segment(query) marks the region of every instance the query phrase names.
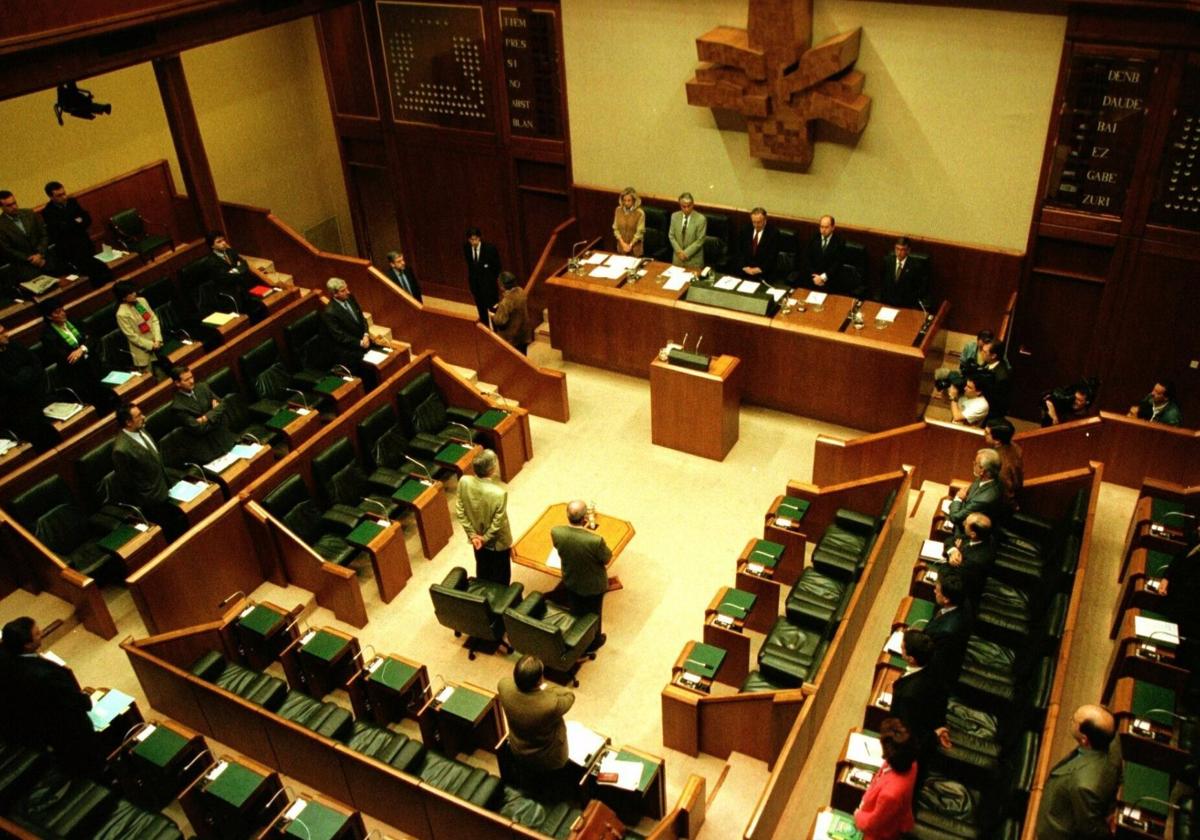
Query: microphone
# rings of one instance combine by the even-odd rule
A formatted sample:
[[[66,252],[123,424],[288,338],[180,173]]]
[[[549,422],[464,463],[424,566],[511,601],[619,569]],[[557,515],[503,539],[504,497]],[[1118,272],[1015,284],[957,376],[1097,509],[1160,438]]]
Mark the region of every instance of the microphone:
[[[182,327],[178,327],[175,331],[177,334],[182,336],[185,340],[189,342],[193,341],[193,340],[189,333]]]
[[[391,525],[387,512],[386,506],[377,500],[369,498],[363,498],[360,503],[360,507],[368,503],[375,505],[381,510],[381,517],[378,521],[379,524],[385,527]]]
[[[685,334],[682,340],[680,345],[681,349],[686,347],[686,344],[689,333],[685,332]]]
[[[345,366],[341,364],[336,364],[331,368],[331,372],[334,371],[341,370],[345,376],[349,376],[353,377],[353,373]]]
[[[17,444],[21,442],[19,437],[13,430],[6,428],[0,428],[0,436],[2,436],[6,439],[10,440]]]
[[[76,403],[83,404],[84,402],[79,396],[72,388],[64,386],[60,386],[57,390],[71,394],[75,399]]]
[[[373,660],[376,656],[376,649],[371,644],[366,644],[359,648],[359,649],[353,656],[358,658],[361,665],[365,667],[366,663]],[[368,648],[371,650],[371,657],[368,659],[363,651]]]
[[[238,598],[246,598],[245,593],[241,590],[237,590],[230,594],[217,605],[217,609],[223,609]]]
[[[194,468],[199,472],[199,476],[202,482],[206,484],[208,483],[208,479],[203,469],[200,465],[193,462],[185,462],[185,467]]]
[[[471,429],[464,424],[457,422],[451,421],[446,424],[449,426],[454,426],[462,429],[466,432],[467,436],[465,439],[453,439],[457,442],[468,445],[474,445]]]
[[[699,352],[699,348],[703,338],[702,334],[697,340],[694,351],[697,355]]]
[[[423,471],[427,478],[428,482],[432,484],[434,480],[432,475],[428,468],[422,463],[409,455],[405,454],[404,459],[410,462]]]
[[[281,787],[268,799],[267,803],[263,806],[262,811],[265,812],[270,808],[272,804],[278,797],[282,793],[288,793],[289,799],[291,795],[286,787]]]
[[[1181,722],[1187,722],[1193,719],[1165,708],[1154,708],[1145,711],[1139,716],[1144,717],[1154,714],[1158,714],[1165,715]]]
[[[260,440],[253,434],[247,431],[242,433],[242,437],[251,439],[256,445],[261,445]]]
[[[582,240],[575,243],[572,247],[572,260],[577,260],[578,256],[578,250],[580,246],[586,246],[589,240]]]
[[[116,502],[117,505],[134,511],[139,518],[140,522],[150,528],[150,522],[145,516],[141,509],[134,505],[124,502]]]
[[[923,302],[919,297],[917,300],[918,304],[926,318],[927,321],[932,317]]]
[[[298,395],[301,403],[304,409],[309,409],[305,396],[302,392],[296,389],[288,388],[283,389],[290,393]]]
[[[241,314],[238,308],[237,303],[235,297],[227,293],[219,293],[218,297],[222,297],[228,299],[233,305],[234,313],[239,315]]]

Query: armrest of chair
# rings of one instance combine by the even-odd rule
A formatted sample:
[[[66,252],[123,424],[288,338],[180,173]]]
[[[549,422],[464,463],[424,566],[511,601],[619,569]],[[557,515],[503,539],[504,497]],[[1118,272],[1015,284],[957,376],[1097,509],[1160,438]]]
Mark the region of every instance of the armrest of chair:
[[[563,633],[564,641],[569,648],[573,648],[580,644],[587,636],[589,632],[593,632],[599,622],[599,617],[591,612],[577,618],[568,630]]]
[[[876,517],[840,507],[835,514],[835,521],[840,527],[863,534],[868,534],[876,529],[877,521]]]
[[[467,585],[467,572],[465,568],[461,567],[453,567],[441,583],[443,587],[455,590],[465,590]]]
[[[540,613],[544,598],[542,592],[533,592],[527,596],[516,606],[511,608],[512,612],[518,615],[535,618],[539,617],[534,612]]]
[[[456,422],[460,422],[470,427],[479,416],[479,413],[471,409],[453,406],[448,406],[446,410],[447,417]]]
[[[362,513],[345,505],[336,505],[322,513],[321,518],[324,523],[335,526],[339,530],[347,533],[358,525],[362,517]]]
[[[489,592],[487,599],[490,609],[497,614],[502,614],[520,600],[524,590],[523,583],[512,583],[504,589],[498,587],[494,590]]]

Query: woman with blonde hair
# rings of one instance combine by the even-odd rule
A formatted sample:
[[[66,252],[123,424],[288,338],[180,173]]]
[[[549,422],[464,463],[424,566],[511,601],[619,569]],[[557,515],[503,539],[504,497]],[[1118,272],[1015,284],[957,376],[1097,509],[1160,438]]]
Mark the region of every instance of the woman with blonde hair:
[[[643,241],[645,230],[645,213],[640,206],[640,199],[633,187],[627,187],[621,193],[614,217],[613,230],[619,254],[641,257],[643,253]]]

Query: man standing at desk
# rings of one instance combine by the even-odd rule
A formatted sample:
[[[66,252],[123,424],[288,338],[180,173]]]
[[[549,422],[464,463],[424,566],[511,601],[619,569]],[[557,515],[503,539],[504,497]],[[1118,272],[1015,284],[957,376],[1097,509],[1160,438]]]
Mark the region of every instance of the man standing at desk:
[[[229,452],[238,441],[230,429],[224,407],[207,384],[197,383],[193,372],[185,366],[175,366],[170,373],[176,389],[171,402],[172,413],[189,438],[186,448],[188,458],[202,464],[207,463]]]
[[[680,210],[672,214],[669,229],[669,239],[672,249],[673,257],[672,261],[673,265],[702,270],[704,266],[704,254],[703,249],[706,232],[706,218],[700,213],[694,210],[694,199],[690,193],[684,191],[679,198]]]
[[[929,307],[929,277],[924,259],[912,259],[910,255],[911,246],[908,238],[902,236],[895,241],[893,253],[884,259],[881,274],[881,292],[880,299],[886,306],[908,308]]]
[[[343,279],[334,277],[327,281],[326,288],[331,297],[320,316],[322,327],[334,347],[334,352],[337,362],[360,374],[363,368],[363,355],[372,346],[372,340],[361,308]]]
[[[476,304],[479,321],[485,325],[489,323],[489,311],[497,304],[499,297],[497,281],[502,269],[499,253],[495,245],[483,241],[481,231],[477,226],[467,229],[467,241],[464,245],[464,252],[468,273],[468,285]]]
[[[820,217],[818,231],[809,241],[804,252],[804,263],[802,268],[804,281],[802,285],[808,285],[817,290],[829,293],[844,293],[839,275],[841,271],[845,246],[845,239],[841,234],[836,232],[836,221],[830,214]]]
[[[518,660],[511,677],[503,677],[498,684],[499,699],[508,722],[510,752],[520,768],[534,774],[543,774],[559,770],[566,765],[569,757],[568,743],[564,715],[573,705],[576,696],[572,691],[543,681],[544,665],[537,657],[526,655]]]
[[[587,506],[582,500],[573,500],[567,506],[568,526],[555,526],[551,531],[552,541],[561,561],[564,588],[567,592],[569,609],[575,616],[593,612],[597,617],[597,635],[588,651],[595,651],[606,643],[606,636],[602,631],[602,611],[603,599],[608,587],[607,563],[613,554],[604,539],[587,528]]]
[[[769,222],[766,210],[760,206],[750,211],[751,227],[745,230],[739,235],[737,265],[742,276],[750,280],[773,282],[780,247],[778,230],[774,224]]]
[[[116,421],[120,429],[114,441],[112,452],[114,475],[120,499],[136,506],[145,517],[161,525],[168,538],[173,539],[186,531],[188,523],[185,516],[169,497],[170,484],[159,447],[144,429],[145,416],[137,405],[121,404],[116,410]]]
[[[474,458],[472,465],[473,475],[464,475],[459,481],[455,506],[456,517],[473,547],[476,560],[476,577],[507,586],[511,580],[511,546],[513,541],[507,511],[507,490],[494,479],[498,464],[497,456],[491,449],[484,449]]]
[[[75,271],[87,276],[95,288],[105,285],[113,278],[110,269],[101,261],[95,257],[95,249],[89,233],[92,219],[89,214],[74,197],[69,196],[61,182],[51,181],[44,188],[49,200],[41,212],[51,243],[55,246],[58,257],[68,263]]]

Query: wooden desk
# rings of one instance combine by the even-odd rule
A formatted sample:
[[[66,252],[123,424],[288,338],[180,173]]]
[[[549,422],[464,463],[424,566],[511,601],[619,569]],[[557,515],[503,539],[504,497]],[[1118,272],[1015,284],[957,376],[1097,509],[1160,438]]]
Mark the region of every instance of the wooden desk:
[[[1177,652],[1173,647],[1154,641],[1145,641],[1137,637],[1133,627],[1135,619],[1141,611],[1133,608],[1126,615],[1120,625],[1107,670],[1106,682],[1101,702],[1109,706],[1118,680],[1127,676],[1169,688],[1178,693],[1184,690],[1189,671],[1180,664]]]
[[[18,442],[16,446],[12,447],[7,453],[0,457],[0,474],[13,470],[22,465],[32,460],[37,454],[30,443],[26,442]]]
[[[155,384],[153,376],[148,372],[129,371],[136,374],[120,385],[112,386],[112,390],[121,402],[128,402],[139,396]]]
[[[220,325],[203,321],[204,326],[213,331],[218,338],[220,344],[227,343],[230,338],[237,335],[248,327],[250,323],[249,317],[244,314],[226,313],[219,314],[234,314],[233,318]]]
[[[747,402],[868,431],[880,431],[915,422],[923,409],[922,386],[927,393],[932,383],[922,383],[926,357],[922,347],[930,344],[941,318],[937,319],[922,342],[916,342],[926,317],[918,310],[901,310],[894,324],[883,330],[874,329],[872,322],[877,306],[864,304],[865,329],[840,331],[853,300],[830,294],[822,312],[793,310],[773,318],[694,304],[677,298],[683,292],[663,294],[655,279],[666,264],[652,263],[645,277],[633,284],[560,274],[546,281],[554,346],[562,351],[566,360],[646,377],[646,364],[668,340],[704,335],[706,342],[742,359],[742,398]],[[948,304],[938,312],[943,318]]]
[[[347,542],[367,552],[370,557],[381,600],[387,603],[391,602],[405,586],[412,573],[401,524],[398,520],[384,520],[368,515],[346,538]]]
[[[167,354],[173,365],[188,365],[190,360],[197,358],[204,353],[204,344],[196,340],[186,339],[179,347]]]
[[[424,556],[431,560],[447,545],[452,535],[453,528],[450,516],[448,500],[443,482],[411,475],[391,497],[414,512]]]
[[[263,827],[283,804],[283,786],[278,773],[247,758],[236,759],[226,755],[180,795],[180,804],[192,828],[202,840],[228,840],[253,836]]]
[[[848,734],[842,750],[837,761],[831,803],[835,809],[851,813],[857,808],[871,779],[882,763],[882,749],[875,732],[855,729]],[[872,754],[874,758],[869,764],[858,761],[850,754],[852,741],[857,736],[864,736],[873,743]]]
[[[110,550],[124,565],[127,576],[132,574],[168,547],[160,525],[149,523],[149,527],[143,531],[135,525],[131,525],[136,531],[126,542]]]
[[[247,486],[268,470],[273,465],[275,460],[271,448],[262,444],[260,449],[249,459],[239,458],[219,473],[213,474],[206,470],[206,474],[210,474],[221,486],[228,498],[232,498],[243,488]]]
[[[187,502],[174,502],[187,519],[189,527],[193,527],[220,507],[226,501],[219,483],[206,481],[204,489],[194,498]],[[198,482],[192,481],[193,484]]]
[[[481,440],[498,455],[501,479],[506,482],[510,482],[527,460],[524,437],[521,432],[522,421],[527,423],[527,419],[515,412],[494,408],[482,412],[473,425],[472,429],[476,440]]]
[[[864,715],[863,725],[865,729],[872,731],[879,731],[883,720],[891,716],[891,697],[893,684],[904,673],[903,669],[896,668],[889,663],[885,667],[877,667],[870,696]]]
[[[1188,760],[1188,752],[1181,743],[1175,716],[1177,701],[1175,695],[1171,690],[1126,677],[1118,680],[1109,703],[1117,723],[1117,733],[1121,741],[1121,752],[1123,759],[1158,768],[1176,776],[1183,774]]]
[[[626,824],[635,825],[643,818],[661,819],[666,814],[665,785],[665,761],[661,758],[630,747],[618,749],[610,747],[602,751],[585,780],[584,786],[589,798],[599,799],[611,808]],[[643,775],[636,790],[625,790],[610,784],[600,783],[595,779],[606,753],[616,753],[617,759],[637,762],[643,765]]]
[[[739,688],[749,674],[750,652],[750,638],[745,632],[748,615],[740,616],[735,614],[741,611],[720,612],[727,597],[732,590],[728,587],[721,587],[706,609],[703,630],[703,643],[725,650],[727,654],[723,666],[714,678],[718,681]],[[728,620],[728,624],[720,623]]]
[[[739,438],[740,377],[737,372],[741,361],[734,356],[722,355],[712,359],[706,373],[671,364],[656,358],[650,363],[651,437],[654,444],[716,460],[722,461]]]
[[[495,692],[467,683],[447,682],[447,687],[453,689],[447,700],[441,700],[445,690],[430,699],[417,715],[423,742],[428,746],[440,744],[443,754],[452,758],[460,753],[470,753],[480,748],[495,752],[505,732],[498,699]]]
[[[263,285],[271,286],[271,291],[263,297],[251,296],[256,300],[260,301],[266,309],[268,318],[276,310],[283,307],[299,296],[299,290],[294,285],[288,286],[276,286],[264,281]]]
[[[551,529],[560,525],[567,526],[566,502],[549,505],[538,519],[513,546],[512,560],[518,564],[553,576],[561,578],[561,570],[547,566],[546,562],[553,548]],[[610,568],[635,534],[634,528],[630,522],[596,512],[597,528],[595,533],[603,538],[611,551],[611,557],[606,565]],[[614,587],[614,578],[610,578],[610,592]]]
[[[777,577],[776,570],[782,560],[785,548],[781,545],[751,537],[737,559],[736,566],[735,585],[737,589],[752,593],[757,597],[756,611],[769,616],[772,625],[780,613],[780,607],[784,589]]]
[[[777,496],[766,513],[763,532],[763,540],[780,544],[785,547],[774,570],[774,578],[784,585],[790,587],[796,583],[804,568],[806,545],[807,540],[802,515],[798,518],[787,505],[786,496]]]
[[[285,840],[289,838],[301,838],[305,840],[361,840],[366,837],[366,830],[361,813],[332,800],[313,793],[305,793],[287,806],[254,840]]]
[[[295,417],[280,425],[272,425],[272,422],[279,418],[282,412],[276,414],[267,424],[270,428],[276,428],[284,437],[290,449],[295,449],[316,432],[319,418],[318,412],[314,409],[288,403],[283,410],[293,413]]]
[[[334,402],[334,412],[340,414],[364,396],[363,380],[356,376],[342,376],[332,375],[313,386],[316,392],[328,397]]]
[[[230,627],[239,655],[249,667],[262,671],[278,659],[283,650],[298,636],[297,624],[301,608],[297,606],[290,612],[274,604],[266,602],[246,606],[239,614],[237,619]]]
[[[81,429],[93,423],[98,417],[95,407],[90,405],[84,405],[83,409],[67,419],[50,421],[51,426],[59,442],[65,441]]]
[[[404,342],[392,340],[386,344],[372,344],[371,350],[376,350],[385,354],[385,358],[377,362],[362,361],[366,366],[375,371],[376,381],[381,382],[393,373],[397,365],[402,366],[411,360],[411,345]]]
[[[324,627],[310,630],[290,643],[280,657],[290,686],[304,685],[306,693],[317,699],[322,699],[332,691],[345,687],[358,668],[359,646],[357,639],[334,628]]]
[[[369,662],[352,678],[348,690],[357,719],[370,718],[382,726],[399,721],[406,717],[415,718],[428,698],[429,679],[426,667],[416,661],[394,654],[377,656]]]
[[[109,756],[107,765],[115,769],[122,793],[132,801],[150,810],[159,811],[176,798],[201,775],[211,762],[205,742],[201,735],[173,721],[156,721],[146,724],[131,737],[126,739],[120,748]]]
[[[683,647],[672,668],[672,683],[685,690],[698,692],[706,695],[710,693],[714,681],[729,682],[718,678],[727,655],[713,668],[707,665],[706,658],[712,649],[721,650],[711,645],[709,651],[697,647],[700,643],[689,641]],[[697,679],[691,680],[684,678],[685,673],[693,675]],[[695,657],[698,650],[704,651],[705,656]],[[692,667],[688,667],[691,662]]]

